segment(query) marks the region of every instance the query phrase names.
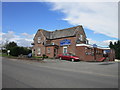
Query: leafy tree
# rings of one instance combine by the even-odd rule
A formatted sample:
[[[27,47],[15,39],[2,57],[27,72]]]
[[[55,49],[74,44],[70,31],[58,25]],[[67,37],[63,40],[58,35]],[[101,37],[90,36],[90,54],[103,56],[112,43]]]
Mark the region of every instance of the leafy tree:
[[[114,47],[113,43],[110,41],[109,47],[113,49]]]
[[[10,50],[10,55],[15,56],[21,55],[20,54],[20,47],[16,46],[14,48],[13,46]]]
[[[114,45],[111,41],[109,45],[110,48],[115,50],[115,55],[116,59],[120,59],[120,40],[116,41],[118,42],[114,42]]]
[[[7,39],[6,41],[2,41],[1,46],[1,50],[5,50],[7,45],[8,45],[8,41],[9,42]]]
[[[23,55],[27,55],[32,52],[31,51],[31,50],[28,49],[24,47],[22,47],[16,46],[12,48],[11,47],[10,52],[11,50],[10,55],[14,56],[18,56],[22,54]]]
[[[6,46],[6,48],[7,50],[13,48],[11,47],[16,47],[17,46],[17,42],[16,44],[13,40],[13,42],[9,42]]]
[[[5,50],[4,50],[1,52],[7,53],[7,50],[10,50],[10,55],[15,56],[17,56],[21,54],[26,55],[27,55],[32,52],[31,50],[25,47],[21,47],[17,45],[17,42],[16,44],[13,40],[13,42],[8,42],[10,43],[6,42],[4,46]]]

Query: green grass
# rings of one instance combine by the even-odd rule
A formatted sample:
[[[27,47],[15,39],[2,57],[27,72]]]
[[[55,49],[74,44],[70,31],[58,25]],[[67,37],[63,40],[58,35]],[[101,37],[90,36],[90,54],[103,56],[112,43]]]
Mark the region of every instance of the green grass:
[[[7,57],[9,55],[5,54],[0,54],[0,56]]]
[[[9,55],[9,57],[6,53],[2,53],[1,55],[0,53],[0,56],[4,57],[13,58],[17,58],[14,56]],[[40,59],[44,57],[40,56],[33,56],[32,58],[36,59]],[[46,56],[45,58],[47,58]]]
[[[34,56],[31,58],[42,58],[42,56]]]
[[[8,56],[7,54],[3,53],[1,54],[0,55],[0,56],[5,57],[11,58],[15,58],[15,56],[11,56],[11,55]]]

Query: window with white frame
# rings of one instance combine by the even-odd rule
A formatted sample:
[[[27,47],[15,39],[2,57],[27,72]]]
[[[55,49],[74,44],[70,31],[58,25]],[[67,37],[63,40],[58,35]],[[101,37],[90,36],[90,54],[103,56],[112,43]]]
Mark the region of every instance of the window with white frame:
[[[38,37],[38,43],[41,43],[41,37]]]
[[[83,40],[83,35],[81,33],[79,38],[82,42]]]
[[[38,48],[38,54],[41,54],[41,50],[42,49]]]
[[[50,53],[50,48],[48,48],[47,53]]]
[[[67,46],[64,46],[63,49],[63,53],[67,53]]]

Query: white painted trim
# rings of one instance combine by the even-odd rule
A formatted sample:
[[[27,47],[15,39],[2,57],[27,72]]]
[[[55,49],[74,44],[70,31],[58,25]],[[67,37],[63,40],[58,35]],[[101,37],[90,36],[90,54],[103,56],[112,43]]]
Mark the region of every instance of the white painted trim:
[[[83,46],[90,47],[94,47],[92,45],[84,44],[76,44],[76,46]],[[98,49],[102,49],[106,50],[107,48],[107,50],[111,48],[101,47],[97,47]]]
[[[102,49],[106,49],[104,50],[109,49],[110,49],[110,48],[98,47],[96,48]]]
[[[76,46],[82,46],[93,47],[92,45],[84,44],[76,44]]]

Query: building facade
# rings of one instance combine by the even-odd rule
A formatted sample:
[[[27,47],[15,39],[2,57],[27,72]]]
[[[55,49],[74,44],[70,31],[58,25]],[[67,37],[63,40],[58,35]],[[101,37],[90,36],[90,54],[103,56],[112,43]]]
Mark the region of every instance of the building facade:
[[[89,61],[90,58],[90,60],[94,60],[98,57],[103,57],[103,54],[97,56],[96,58],[94,57],[95,53],[96,52],[92,52],[92,49],[91,52],[91,57],[89,56],[87,56],[86,51],[89,45],[88,42],[89,41],[85,38],[87,38],[83,28],[80,24],[79,26],[63,29],[61,30],[49,31],[41,29],[38,30],[34,38],[34,42],[32,43],[33,47],[32,51],[35,56],[41,56],[45,54],[46,55],[51,58],[53,58],[57,57],[58,54],[67,53],[71,53],[80,57],[81,60],[84,60]],[[100,51],[102,54],[104,50],[100,50]],[[94,53],[93,57],[92,54],[93,53]],[[94,46],[93,49],[94,50]]]
[[[87,61],[102,61],[106,60],[110,61],[114,61],[115,57],[115,51],[112,49],[108,48],[98,47],[99,46],[94,47],[94,45],[84,44],[76,44],[76,55],[79,56],[80,60]]]

